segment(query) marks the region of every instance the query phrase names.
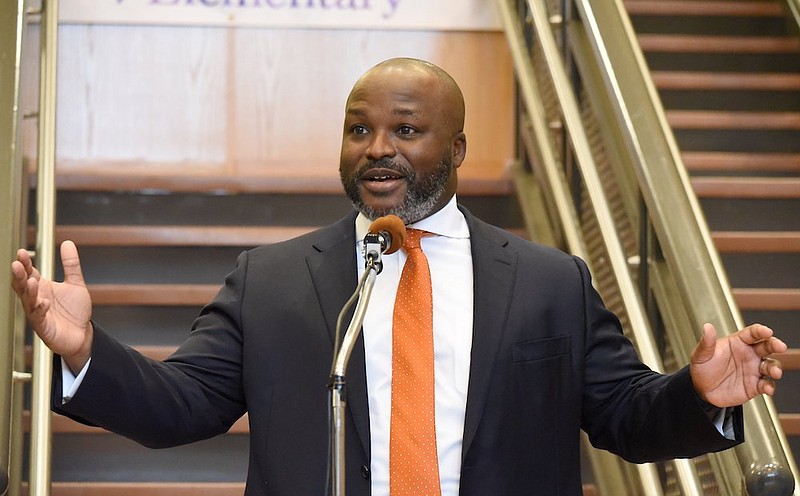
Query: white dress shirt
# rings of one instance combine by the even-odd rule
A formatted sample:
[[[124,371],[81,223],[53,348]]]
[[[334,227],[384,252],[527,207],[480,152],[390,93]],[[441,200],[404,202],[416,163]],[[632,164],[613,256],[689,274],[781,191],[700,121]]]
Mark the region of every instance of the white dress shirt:
[[[456,496],[459,490],[462,443],[469,374],[473,321],[473,275],[471,249],[468,227],[454,197],[443,209],[429,217],[409,226],[436,234],[422,239],[422,248],[429,261],[433,292],[433,320],[435,367],[435,424],[442,496]],[[389,456],[392,354],[392,317],[396,293],[406,256],[405,252],[401,250],[393,254],[382,256],[383,270],[377,277],[363,323],[371,446],[371,473],[372,495],[377,496],[389,495]],[[360,276],[364,269],[362,241],[372,221],[360,214],[356,220],[357,258]]]

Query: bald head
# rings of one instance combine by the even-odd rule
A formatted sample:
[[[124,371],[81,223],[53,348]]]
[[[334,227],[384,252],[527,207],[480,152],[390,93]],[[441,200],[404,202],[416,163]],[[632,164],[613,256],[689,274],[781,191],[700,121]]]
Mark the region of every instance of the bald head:
[[[362,75],[355,84],[348,98],[348,105],[355,94],[364,88],[394,82],[401,82],[409,85],[409,90],[414,90],[417,85],[421,90],[435,92],[436,99],[440,104],[446,121],[452,133],[462,132],[464,127],[465,113],[464,97],[456,81],[444,70],[432,63],[419,59],[402,57],[389,59],[379,63]]]

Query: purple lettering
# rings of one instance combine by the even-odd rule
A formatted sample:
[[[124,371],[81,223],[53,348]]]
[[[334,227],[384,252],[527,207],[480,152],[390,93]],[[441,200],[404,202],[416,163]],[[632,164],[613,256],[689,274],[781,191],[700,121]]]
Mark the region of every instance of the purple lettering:
[[[389,5],[391,9],[391,12],[385,13],[382,15],[386,19],[393,17],[397,10],[399,6],[400,0],[388,0]]]

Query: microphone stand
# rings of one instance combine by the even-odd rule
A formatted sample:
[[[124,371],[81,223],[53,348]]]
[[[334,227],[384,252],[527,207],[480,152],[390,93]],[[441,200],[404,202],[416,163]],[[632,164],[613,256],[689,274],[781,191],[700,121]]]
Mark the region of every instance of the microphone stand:
[[[371,242],[365,240],[365,250],[366,264],[364,273],[357,289],[359,297],[353,316],[334,360],[329,385],[329,395],[330,423],[329,430],[331,446],[330,455],[330,462],[332,469],[332,496],[345,496],[345,425],[346,391],[345,370],[361,328],[376,277],[382,271],[381,253],[380,244],[376,248]]]

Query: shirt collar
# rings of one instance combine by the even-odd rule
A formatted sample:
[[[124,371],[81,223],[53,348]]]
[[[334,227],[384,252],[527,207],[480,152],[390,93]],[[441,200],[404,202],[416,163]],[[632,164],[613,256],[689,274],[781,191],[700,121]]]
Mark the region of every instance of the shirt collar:
[[[458,239],[469,239],[469,230],[465,219],[461,211],[458,209],[456,195],[453,195],[449,202],[441,209],[435,213],[419,221],[409,225],[406,227],[424,230],[441,236]],[[356,234],[356,239],[359,243],[367,233],[372,222],[373,221],[360,212],[355,220]]]

